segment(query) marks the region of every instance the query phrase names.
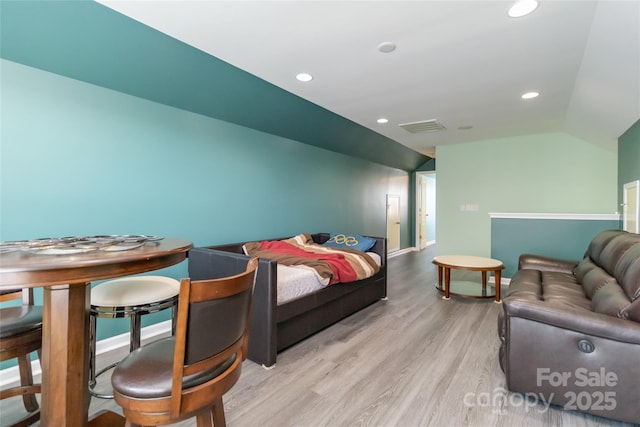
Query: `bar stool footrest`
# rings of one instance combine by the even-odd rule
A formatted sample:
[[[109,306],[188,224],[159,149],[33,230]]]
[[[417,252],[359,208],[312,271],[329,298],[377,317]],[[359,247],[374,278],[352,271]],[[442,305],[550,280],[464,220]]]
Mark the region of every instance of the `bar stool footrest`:
[[[113,394],[106,394],[97,392],[94,390],[97,383],[97,378],[101,375],[110,370],[114,368],[118,365],[118,361],[104,368],[95,374],[95,379],[89,382],[89,392],[91,396],[103,399],[112,399],[114,398]]]

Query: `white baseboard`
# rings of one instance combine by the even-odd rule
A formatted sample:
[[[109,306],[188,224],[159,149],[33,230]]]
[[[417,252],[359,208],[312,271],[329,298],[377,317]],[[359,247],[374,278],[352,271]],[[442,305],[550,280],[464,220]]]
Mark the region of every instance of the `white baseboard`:
[[[98,356],[113,350],[124,348],[128,348],[130,344],[130,334],[129,332],[101,340],[96,343],[96,355]],[[141,339],[142,341],[156,337],[171,332],[171,320],[161,322],[145,327],[141,329]],[[12,384],[17,384],[19,381],[19,374],[18,365],[0,370],[0,388],[4,388]],[[34,376],[41,374],[41,367],[38,359],[32,361],[32,371]]]
[[[387,258],[392,258],[396,256],[402,255],[411,252],[419,250],[415,247],[410,247],[408,248],[407,248],[388,253],[387,256]]]
[[[509,286],[511,278],[501,278],[500,283],[501,281],[501,286]],[[488,283],[491,283],[495,284],[495,278],[496,277],[492,276],[488,279]]]

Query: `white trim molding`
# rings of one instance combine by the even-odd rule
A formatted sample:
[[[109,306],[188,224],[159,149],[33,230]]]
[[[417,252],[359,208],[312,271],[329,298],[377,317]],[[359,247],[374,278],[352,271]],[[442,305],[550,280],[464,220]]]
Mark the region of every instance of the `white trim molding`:
[[[418,251],[418,248],[416,247],[408,247],[410,248],[401,249],[396,251],[390,252],[388,252],[387,257],[388,258],[392,258],[396,256],[403,255],[410,252],[417,251]]]
[[[490,212],[489,214],[490,218],[519,219],[543,219],[566,220],[621,220],[621,215],[617,213],[613,214],[589,214],[567,213],[502,213]]]
[[[507,278],[501,277],[500,283],[501,281],[501,286],[509,286],[510,284],[511,278]],[[492,276],[488,278],[488,283],[494,284],[495,286],[495,276],[492,275]]]

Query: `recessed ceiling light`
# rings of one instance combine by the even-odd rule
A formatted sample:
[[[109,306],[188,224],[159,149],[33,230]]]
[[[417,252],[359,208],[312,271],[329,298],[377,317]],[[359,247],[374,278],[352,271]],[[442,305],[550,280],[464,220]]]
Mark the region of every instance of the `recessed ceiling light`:
[[[530,92],[525,93],[520,97],[523,99],[530,99],[535,98],[539,96],[539,93],[534,91],[532,91]]]
[[[389,120],[385,118],[379,118],[378,120],[377,118],[377,123],[382,124],[388,123]]]
[[[515,18],[521,17],[529,14],[533,12],[537,8],[538,4],[537,0],[520,0],[515,3],[508,11],[508,16]]]
[[[296,75],[296,79],[299,81],[303,82],[307,82],[313,80],[313,76],[307,73],[300,73]]]
[[[380,52],[387,53],[394,51],[396,48],[396,47],[395,43],[389,42],[383,42],[378,45],[378,49]]]

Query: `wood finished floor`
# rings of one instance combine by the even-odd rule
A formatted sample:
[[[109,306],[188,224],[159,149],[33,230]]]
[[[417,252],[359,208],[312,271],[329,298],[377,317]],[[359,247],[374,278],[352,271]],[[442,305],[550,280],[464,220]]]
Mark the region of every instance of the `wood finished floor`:
[[[506,394],[504,379],[497,357],[499,342],[496,330],[496,319],[501,306],[492,301],[455,298],[445,302],[434,286],[437,276],[432,261],[435,246],[389,259],[388,300],[378,302],[279,354],[276,367],[268,371],[250,361],[245,362],[240,380],[224,398],[227,423],[229,427],[348,426],[412,427],[418,426],[627,426],[631,425],[552,407],[545,411],[542,404],[525,403],[519,394]],[[120,411],[113,401],[93,398],[90,410],[91,414],[103,409]],[[9,420],[20,405],[2,403],[2,423]],[[124,352],[114,352],[100,357],[99,366],[124,357]],[[478,280],[473,273],[453,271],[453,279]],[[176,424],[176,426],[195,426],[195,419]]]

